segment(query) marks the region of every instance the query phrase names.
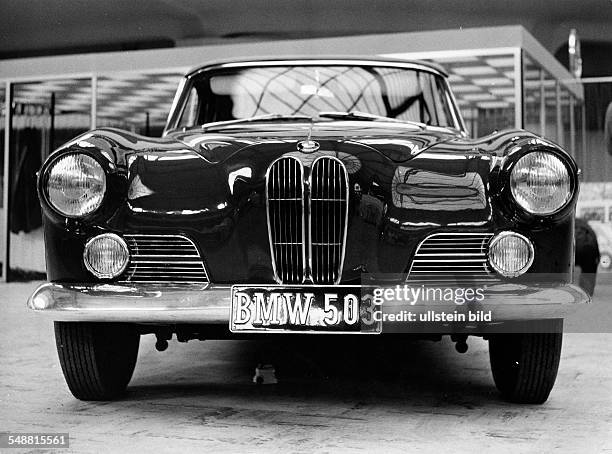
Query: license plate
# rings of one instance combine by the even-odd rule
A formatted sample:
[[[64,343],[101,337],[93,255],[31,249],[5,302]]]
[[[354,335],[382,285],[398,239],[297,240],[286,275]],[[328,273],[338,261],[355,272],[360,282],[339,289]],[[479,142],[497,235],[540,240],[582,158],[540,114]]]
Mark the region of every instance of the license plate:
[[[303,333],[325,332],[330,333],[379,333],[381,329],[381,321],[375,321],[374,312],[376,308],[369,297],[362,298],[361,286],[319,286],[315,287],[287,286],[260,286],[232,285],[231,297],[230,332],[280,332]]]

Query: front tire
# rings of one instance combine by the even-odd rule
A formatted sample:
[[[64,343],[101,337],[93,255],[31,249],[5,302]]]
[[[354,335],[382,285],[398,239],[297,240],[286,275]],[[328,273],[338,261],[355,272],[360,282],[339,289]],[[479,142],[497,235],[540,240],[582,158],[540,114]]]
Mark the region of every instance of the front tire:
[[[536,333],[523,333],[499,334],[492,336],[489,340],[490,363],[495,383],[499,391],[506,400],[517,403],[540,404],[546,401],[552,389],[556,379],[561,353],[563,320],[555,320],[547,323],[543,330]]]
[[[67,384],[71,392],[79,400],[111,400],[121,395],[125,390],[131,378],[135,367],[139,345],[139,334],[132,326],[124,324],[72,322],[55,322],[55,333],[57,349],[62,370]]]

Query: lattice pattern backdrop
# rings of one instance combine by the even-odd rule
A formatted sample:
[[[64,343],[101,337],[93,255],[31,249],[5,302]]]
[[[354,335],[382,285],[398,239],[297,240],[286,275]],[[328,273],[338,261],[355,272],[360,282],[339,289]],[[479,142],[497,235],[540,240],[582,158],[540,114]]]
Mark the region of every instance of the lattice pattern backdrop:
[[[130,74],[99,77],[97,88],[97,108],[98,124],[131,127],[144,125],[148,112],[150,124],[163,124],[169,110],[181,73],[168,74]],[[514,100],[514,60],[512,55],[496,56],[478,56],[443,58],[435,59],[449,72],[451,85],[461,108],[466,109],[502,109],[512,107]],[[15,85],[14,97],[18,110],[15,114],[35,115],[49,106],[51,93],[55,93],[56,102],[55,111],[57,115],[80,113],[88,115],[91,109],[91,81],[87,79],[68,79]],[[524,80],[525,104],[539,102],[540,84],[544,83],[547,106],[555,105],[556,97],[554,81],[547,77],[540,81],[540,71],[526,59]],[[569,104],[567,93],[564,89],[561,93],[561,105]],[[358,100],[358,110],[368,110],[368,106],[362,106],[364,100]],[[328,110],[325,105],[315,106],[319,110]],[[347,107],[354,103],[347,100]],[[254,109],[255,114],[264,113]]]
[[[181,74],[148,75],[130,74],[124,76],[100,77],[97,82],[97,110],[98,124],[113,124],[129,126],[134,124],[143,125],[148,112],[151,124],[165,123]],[[16,115],[32,115],[48,113],[52,93],[55,93],[55,115],[62,115],[78,113],[89,115],[91,108],[91,95],[92,91],[90,79],[66,79],[15,85],[14,98],[17,108]]]

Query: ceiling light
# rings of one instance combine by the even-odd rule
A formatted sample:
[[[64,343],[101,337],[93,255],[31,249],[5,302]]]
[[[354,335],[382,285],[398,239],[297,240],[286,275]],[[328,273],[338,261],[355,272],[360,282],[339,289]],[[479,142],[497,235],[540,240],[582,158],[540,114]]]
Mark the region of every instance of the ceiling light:
[[[464,76],[485,75],[496,74],[497,72],[495,69],[488,66],[466,66],[464,67],[452,67],[452,72]]]
[[[481,78],[473,79],[473,83],[478,85],[480,86],[503,85],[511,85],[512,81],[503,77],[494,77],[490,78]]]

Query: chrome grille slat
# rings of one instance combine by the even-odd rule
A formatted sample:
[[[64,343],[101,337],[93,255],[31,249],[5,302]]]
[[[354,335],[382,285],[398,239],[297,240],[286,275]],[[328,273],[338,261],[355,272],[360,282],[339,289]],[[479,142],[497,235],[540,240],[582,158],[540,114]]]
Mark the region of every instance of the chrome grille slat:
[[[270,248],[275,278],[279,283],[294,284],[302,283],[305,278],[305,234],[304,187],[303,183],[304,175],[303,167],[300,161],[292,157],[281,157],[270,166],[266,175],[266,199]]]
[[[178,277],[182,280],[189,278],[197,278],[201,276],[201,273],[186,273],[182,271],[164,271],[164,276],[166,276],[166,279],[170,277],[174,279]],[[155,279],[159,278],[159,273],[155,272],[151,272],[147,273],[139,272],[137,279],[150,278],[155,278]]]
[[[458,253],[448,254],[443,251],[436,251],[434,254],[428,251],[424,251],[426,252],[419,254],[419,259],[431,259],[433,260],[441,258],[445,258],[460,259],[464,258],[469,259],[481,259],[488,257],[484,254],[474,252]],[[456,247],[452,249],[457,249]]]
[[[434,272],[431,270],[428,271],[412,271],[411,275],[422,274],[431,275],[435,275],[439,277],[440,273]],[[454,269],[450,270],[451,269],[447,270],[446,271],[453,274],[458,273],[473,273],[477,270],[462,270]],[[482,271],[485,271],[483,267]]]
[[[145,259],[163,257],[168,257],[174,259],[191,259],[196,261],[200,260],[199,256],[193,255],[188,255],[178,254],[174,255],[167,253],[173,251],[165,251],[158,254],[139,254],[138,259],[144,258]],[[146,259],[142,261],[147,261]]]
[[[407,280],[413,281],[422,281],[430,283],[485,282],[493,282],[499,280],[488,263],[488,245],[493,233],[437,233],[428,237],[419,244],[415,253]]]
[[[183,271],[173,270],[175,271],[169,270],[164,270],[164,274],[170,274],[191,275],[196,275],[196,277],[201,275],[201,273],[196,271],[187,272]],[[139,272],[138,277],[155,277],[159,276],[159,273],[155,271],[144,272],[140,271],[142,272]]]
[[[439,251],[441,251],[445,253],[448,249],[448,247],[427,247],[420,250],[433,254],[434,254]],[[459,245],[459,246],[463,252],[461,253],[469,253],[473,251],[478,252],[482,251],[481,250],[480,246],[469,246]]]
[[[169,272],[173,272],[200,273],[201,271],[201,266],[199,267],[174,266],[166,267]],[[157,271],[162,267],[156,266],[143,266],[138,263],[138,269],[144,272],[147,271]],[[136,269],[135,265],[133,268]]]
[[[309,180],[310,192],[310,217],[309,221],[310,233],[309,249],[310,255],[311,278],[314,284],[339,284],[342,275],[348,218],[348,173],[342,162],[335,157],[323,156],[318,158],[313,163]]]
[[[137,258],[132,258],[131,263],[140,265],[141,264],[165,264],[170,263],[174,265],[190,264],[194,263],[201,266],[201,262],[199,259],[190,261],[182,260],[173,260],[175,258],[167,255],[158,257],[164,257],[157,260],[141,260]]]
[[[204,264],[194,243],[188,238],[182,235],[164,234],[125,234],[124,238],[130,251],[130,261],[126,270],[120,278],[119,282],[132,283],[188,284],[192,283],[205,284],[210,283]]]
[[[435,258],[437,259],[419,259],[413,260],[413,263],[450,263],[448,262],[457,263],[462,263],[469,262],[482,263],[484,259],[439,259]]]
[[[482,269],[482,265],[481,264],[477,265],[449,265],[445,266],[435,265],[421,265],[418,270],[413,270],[412,273],[427,271],[431,270],[450,269],[455,269],[459,270],[464,269]]]
[[[187,281],[182,279],[176,278],[168,278],[163,282],[159,282],[156,277],[148,277],[144,277],[135,279],[133,279],[128,283],[136,283],[143,284],[145,283],[155,285],[181,284],[186,285],[190,285],[197,284],[205,286],[209,284],[209,280],[202,278],[198,278],[190,279]]]

